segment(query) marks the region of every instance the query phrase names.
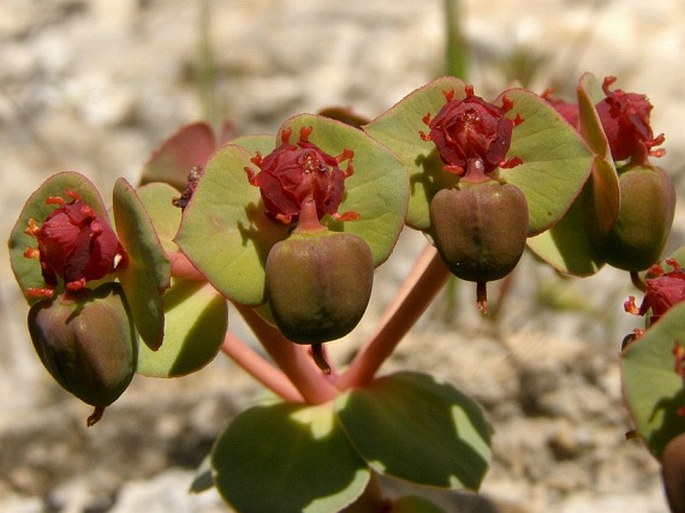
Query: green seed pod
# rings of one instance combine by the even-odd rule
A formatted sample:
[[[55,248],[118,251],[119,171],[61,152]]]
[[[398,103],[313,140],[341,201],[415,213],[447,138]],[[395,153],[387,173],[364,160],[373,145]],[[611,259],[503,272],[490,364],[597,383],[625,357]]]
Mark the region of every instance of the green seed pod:
[[[322,230],[310,233],[294,233],[290,238],[276,243],[269,253],[266,263],[266,293],[276,324],[285,336],[294,342],[305,344],[318,344],[339,338],[350,332],[358,323],[366,309],[371,293],[374,267],[371,251],[365,241],[356,235]]]
[[[429,210],[434,241],[437,248],[447,266],[453,274],[464,280],[482,283],[502,278],[512,271],[518,262],[524,250],[528,232],[528,211],[526,199],[522,192],[514,185],[494,182],[487,182],[467,186],[462,189],[452,188],[440,190],[432,199]]]
[[[668,175],[660,168],[645,168],[639,167],[625,171],[619,175],[619,186],[621,201],[617,222],[607,234],[597,233],[597,227],[589,227],[590,236],[601,258],[613,267],[629,271],[640,271],[646,269],[659,260],[670,231],[673,220],[675,205],[675,192],[673,184]]]
[[[661,456],[662,472],[662,477],[666,494],[670,508],[673,513],[685,513],[685,434],[680,434],[668,442]]]
[[[137,355],[137,337],[120,284],[111,283],[102,286],[94,291],[87,289],[34,304],[29,312],[28,325],[33,344],[43,364],[60,385],[83,401],[101,410],[116,400],[128,386],[136,369]]]

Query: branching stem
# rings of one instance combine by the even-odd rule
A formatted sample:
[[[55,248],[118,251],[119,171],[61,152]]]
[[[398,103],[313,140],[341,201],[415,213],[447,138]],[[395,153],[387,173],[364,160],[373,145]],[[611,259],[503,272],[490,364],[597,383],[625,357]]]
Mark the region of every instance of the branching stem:
[[[304,399],[300,393],[292,384],[283,372],[251,348],[242,340],[230,332],[228,332],[221,347],[222,351],[253,377],[263,385],[287,401],[300,402],[304,402]]]
[[[441,289],[449,277],[449,272],[435,248],[429,245],[419,257],[393,300],[388,306],[378,323],[376,330],[367,343],[357,354],[348,368],[340,377],[336,384],[339,389],[343,390],[357,386],[362,386],[370,382],[384,361],[390,356],[401,339],[413,326]]]
[[[334,398],[339,393],[336,388],[315,364],[305,346],[296,344],[287,339],[279,330],[265,322],[252,308],[235,303],[236,308],[272,358],[308,404],[320,404]]]

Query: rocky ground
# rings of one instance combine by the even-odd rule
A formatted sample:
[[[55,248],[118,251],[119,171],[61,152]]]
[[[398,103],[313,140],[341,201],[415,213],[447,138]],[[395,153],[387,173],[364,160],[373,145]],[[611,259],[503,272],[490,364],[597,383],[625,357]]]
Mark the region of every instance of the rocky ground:
[[[335,104],[353,106],[361,113],[374,117],[415,88],[442,73],[443,18],[441,1],[377,0],[258,0],[208,1],[210,25],[202,25],[201,2],[138,0],[6,0],[0,4],[0,238],[5,241],[24,200],[47,176],[60,169],[81,170],[107,192],[118,175],[134,180],[149,151],[178,125],[205,116],[231,119],[242,133],[273,131],[286,116]],[[607,270],[588,280],[562,280],[525,257],[498,323],[483,321],[473,313],[470,287],[462,286],[435,304],[385,367],[432,371],[479,399],[495,426],[495,459],[480,496],[426,492],[454,512],[666,513],[655,464],[638,442],[623,439],[630,425],[622,405],[616,353],[621,337],[639,323],[620,309],[631,289],[624,275]],[[186,493],[194,470],[230,417],[259,398],[261,391],[239,368],[221,357],[197,375],[169,382],[139,378],[96,428],[84,428],[88,409],[55,386],[39,363],[25,331],[25,307],[10,272],[7,255],[0,252],[0,313],[3,333],[0,356],[0,511],[23,513],[170,513],[213,513],[227,510],[212,491],[197,496]],[[654,104],[653,127],[667,134],[667,155],[661,163],[674,177],[682,194],[685,171],[685,132],[681,128],[685,107],[683,53],[685,49],[685,6],[678,0],[645,3],[638,0],[473,0],[462,2],[463,26],[470,50],[470,80],[481,94],[494,93],[517,75],[539,92],[554,83],[559,91],[570,90],[581,71],[618,75],[620,88],[647,93]],[[358,333],[363,336],[405,272],[423,239],[407,232],[396,255],[380,271],[374,302]],[[685,220],[679,208],[671,246],[685,241]],[[356,344],[352,336],[340,344],[339,357]],[[211,41],[211,54],[200,52],[203,34]],[[214,82],[202,79],[209,68]]]

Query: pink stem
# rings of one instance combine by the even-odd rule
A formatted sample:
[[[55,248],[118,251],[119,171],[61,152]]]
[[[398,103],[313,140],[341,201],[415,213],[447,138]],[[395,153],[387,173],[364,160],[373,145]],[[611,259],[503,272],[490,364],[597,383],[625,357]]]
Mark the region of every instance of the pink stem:
[[[232,333],[228,332],[220,349],[241,367],[263,385],[287,401],[300,402],[304,401],[303,397],[288,379],[282,371],[274,366],[251,348],[239,338]]]
[[[338,390],[315,365],[305,346],[296,344],[287,339],[280,331],[263,320],[252,308],[235,303],[236,308],[272,358],[299,392],[306,402],[310,404],[320,404],[331,400],[338,394]]]
[[[435,248],[428,246],[416,261],[412,270],[405,280],[397,294],[380,319],[376,331],[366,344],[357,354],[348,368],[335,384],[341,390],[368,384],[372,379],[382,364],[392,353],[402,338],[413,326],[441,289],[449,277],[449,272]]]
[[[167,254],[171,262],[171,272],[172,276],[192,281],[207,281],[206,277],[198,270],[182,252],[172,252]]]

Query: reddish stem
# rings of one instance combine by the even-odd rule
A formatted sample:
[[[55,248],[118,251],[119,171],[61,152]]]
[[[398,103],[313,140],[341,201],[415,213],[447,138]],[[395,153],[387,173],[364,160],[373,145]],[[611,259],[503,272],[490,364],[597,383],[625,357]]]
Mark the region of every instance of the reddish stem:
[[[192,281],[207,281],[206,277],[192,264],[185,254],[181,252],[172,252],[167,254],[171,262],[171,272],[172,276]]]
[[[441,289],[449,277],[449,272],[435,248],[429,245],[416,261],[412,270],[405,280],[397,294],[380,319],[376,331],[366,344],[355,357],[349,367],[340,377],[336,384],[339,389],[343,390],[353,387],[366,385],[370,382],[384,361],[390,356],[401,339],[413,326]]]
[[[310,233],[321,231],[326,229],[320,222],[318,215],[316,203],[312,195],[301,203],[301,208],[295,232]]]
[[[284,373],[251,348],[239,338],[230,332],[228,332],[221,347],[222,351],[247,372],[258,381],[267,388],[271,390],[285,400],[295,402],[305,402],[302,396],[299,392],[292,384]]]
[[[298,345],[290,341],[276,328],[264,321],[252,308],[235,303],[236,308],[255,334],[271,357],[298,391],[308,404],[321,404],[334,398],[338,393],[337,389],[315,365],[305,345]]]

